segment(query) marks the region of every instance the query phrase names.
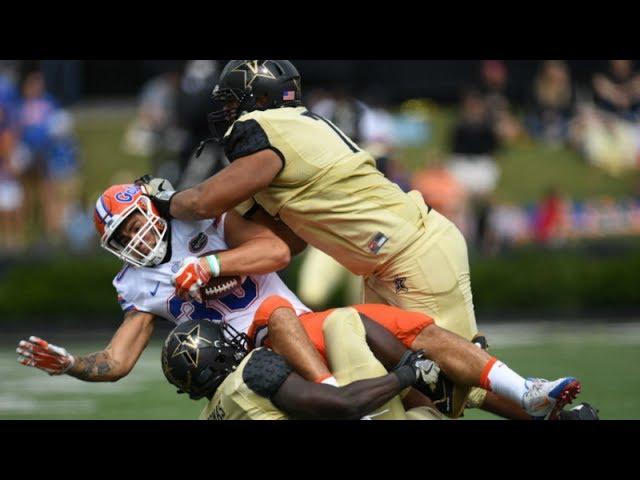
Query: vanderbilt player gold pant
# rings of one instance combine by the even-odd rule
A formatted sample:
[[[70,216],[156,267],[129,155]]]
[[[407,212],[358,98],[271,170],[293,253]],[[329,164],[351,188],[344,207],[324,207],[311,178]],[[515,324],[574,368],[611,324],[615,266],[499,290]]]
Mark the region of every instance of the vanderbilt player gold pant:
[[[421,199],[415,201],[420,209],[424,224],[424,234],[416,241],[384,265],[374,276],[364,277],[364,303],[384,303],[408,310],[419,311],[432,317],[438,326],[470,340],[478,333],[473,305],[470,278],[470,272],[466,242],[462,234],[452,222],[435,210],[428,211]],[[457,387],[454,395],[453,418],[461,414],[468,397],[470,406],[476,407],[482,404],[487,391],[475,387],[470,397],[468,387]]]
[[[334,259],[325,253],[309,245],[306,250],[300,267],[298,283],[296,291],[299,297],[304,303],[312,308],[324,308],[333,292],[340,287],[346,288],[345,303],[350,305],[359,303],[361,296],[361,288],[362,282],[359,276],[353,274],[347,270]]]
[[[366,334],[364,326],[357,311],[352,308],[347,307],[336,310],[326,318],[323,324],[327,358],[331,370],[339,385],[345,385],[355,381],[386,375],[387,371],[375,357],[366,343]],[[432,420],[443,419],[442,415],[435,409],[428,407],[419,407],[406,412],[399,397],[396,397],[366,417],[376,420]]]
[[[327,358],[330,369],[339,385],[345,385],[357,380],[385,376],[388,372],[384,367],[373,355],[366,342],[366,335],[364,326],[357,311],[351,308],[347,307],[334,310],[324,321],[323,328]],[[381,420],[406,419],[405,410],[398,396],[394,398],[369,415],[372,419]]]

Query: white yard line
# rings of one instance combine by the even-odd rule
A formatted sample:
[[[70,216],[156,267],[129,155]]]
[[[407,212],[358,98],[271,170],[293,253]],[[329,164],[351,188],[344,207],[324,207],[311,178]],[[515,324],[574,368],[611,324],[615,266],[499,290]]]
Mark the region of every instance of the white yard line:
[[[509,347],[525,345],[556,344],[574,344],[634,345],[640,343],[640,322],[626,323],[594,323],[575,321],[547,321],[525,322],[508,322],[479,324],[479,330],[486,336],[490,346],[499,347]]]

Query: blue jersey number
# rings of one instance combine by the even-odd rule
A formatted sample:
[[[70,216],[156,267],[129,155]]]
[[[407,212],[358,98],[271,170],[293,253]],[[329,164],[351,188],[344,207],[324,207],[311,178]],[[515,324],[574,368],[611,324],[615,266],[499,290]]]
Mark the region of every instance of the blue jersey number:
[[[218,302],[222,303],[228,310],[233,311],[242,310],[248,307],[257,297],[257,284],[248,276],[241,286],[241,291],[231,293],[208,304],[196,302],[195,300],[186,301],[174,295],[169,301],[169,309],[171,314],[177,319],[183,319],[200,320],[204,319],[214,321],[223,319],[223,312],[212,306],[213,303]]]

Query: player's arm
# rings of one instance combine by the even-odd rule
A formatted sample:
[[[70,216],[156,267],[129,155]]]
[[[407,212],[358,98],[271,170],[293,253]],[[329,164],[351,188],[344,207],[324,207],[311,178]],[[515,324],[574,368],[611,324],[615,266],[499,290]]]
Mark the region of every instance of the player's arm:
[[[254,222],[258,223],[270,229],[288,245],[292,256],[299,254],[306,248],[307,242],[302,239],[297,235],[283,222],[277,221],[263,209],[260,205],[256,204],[255,208],[245,214],[245,218],[249,218]]]
[[[283,161],[275,151],[270,149],[266,149],[235,159],[232,163],[210,178],[191,188],[178,192],[168,200],[168,208],[171,216],[183,220],[207,219],[215,217],[232,208],[268,186],[278,174],[283,166]],[[159,201],[154,200],[157,206]]]
[[[217,254],[220,265],[220,275],[231,275],[264,274],[273,272],[283,269],[289,264],[291,253],[287,244],[269,228],[259,223],[244,218],[232,208],[225,216],[225,225],[224,229],[225,241],[231,248]]]
[[[154,326],[154,315],[146,312],[133,311],[126,314],[123,322],[114,335],[110,343],[104,350],[77,358],[75,364],[67,374],[85,381],[116,381],[124,377],[131,371],[150,340]]]
[[[19,356],[18,361],[24,365],[35,367],[43,370],[52,375],[59,375],[65,373],[85,381],[98,382],[116,381],[125,376],[130,372],[148,343],[153,331],[154,317],[151,313],[133,311],[125,315],[124,321],[113,337],[110,343],[104,350],[83,356],[75,356],[68,353],[65,349],[51,344],[37,337],[32,337],[27,341],[21,341],[17,350]]]
[[[280,270],[286,267],[290,262],[291,254],[288,245],[268,228],[260,224],[245,219],[234,210],[230,210],[224,217],[224,230],[225,242],[232,248],[218,253],[202,257],[187,257],[183,259],[180,268],[172,277],[172,282],[175,286],[177,294],[182,298],[192,297],[201,303],[200,288],[209,282],[212,277],[235,275],[266,274]]]
[[[293,371],[282,384],[271,400],[279,408],[293,417],[315,419],[359,419],[382,405],[411,385],[416,381],[416,370],[409,361],[391,373],[381,377],[357,381],[343,387],[334,387],[329,385],[309,382]]]

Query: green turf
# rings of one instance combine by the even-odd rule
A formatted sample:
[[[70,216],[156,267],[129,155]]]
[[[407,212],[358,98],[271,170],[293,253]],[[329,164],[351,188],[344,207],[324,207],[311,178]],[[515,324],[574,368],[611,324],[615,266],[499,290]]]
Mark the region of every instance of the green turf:
[[[3,342],[0,352],[0,419],[196,419],[205,401],[195,402],[177,393],[165,380],[160,367],[160,339],[156,337],[132,373],[119,382],[103,384],[81,382],[69,377],[50,377],[41,371],[17,365],[12,345]],[[637,366],[640,362],[640,343],[636,327],[633,333],[625,331],[612,335],[607,333],[609,327],[592,325],[586,329],[584,335],[576,335],[573,328],[563,332],[554,330],[551,336],[547,335],[552,327],[527,332],[506,328],[508,342],[497,337],[496,341],[511,345],[492,348],[492,352],[522,374],[552,378],[571,374],[583,380],[583,390],[579,400],[590,402],[600,408],[602,419],[640,419],[640,384],[637,373]],[[59,342],[73,352],[86,353],[100,349],[105,344],[80,342],[72,339]],[[468,410],[464,418],[471,419],[496,418],[475,410]],[[530,342],[518,346],[518,342]]]
[[[495,355],[506,360],[509,366],[525,375],[540,376],[548,378],[555,378],[569,374],[582,380],[583,386],[579,399],[599,407],[601,419],[640,419],[640,381],[638,381],[637,366],[640,361],[640,348],[636,345],[600,345],[596,344],[566,345],[527,346],[516,348],[498,348],[491,351]],[[468,410],[464,417],[471,419],[485,419],[496,418],[489,414],[476,410]]]

